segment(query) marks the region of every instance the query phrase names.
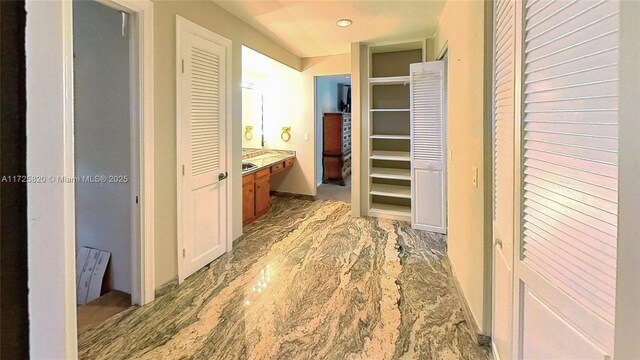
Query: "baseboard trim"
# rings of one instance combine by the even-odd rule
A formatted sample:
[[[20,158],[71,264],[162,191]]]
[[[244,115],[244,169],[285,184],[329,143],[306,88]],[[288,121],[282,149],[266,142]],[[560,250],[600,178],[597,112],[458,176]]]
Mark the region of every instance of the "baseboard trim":
[[[241,235],[232,241],[232,243],[233,247],[234,247],[245,238],[245,235],[243,234]]]
[[[494,342],[491,342],[491,354],[492,359],[497,360],[501,360],[495,344]]]
[[[166,294],[174,289],[178,286],[179,286],[178,278],[177,277],[173,279],[168,281],[156,288],[154,292],[155,296],[155,300],[162,296]],[[244,239],[244,234],[242,234],[242,235],[233,240],[233,242],[232,242],[234,246]]]
[[[168,293],[179,285],[178,283],[178,279],[177,277],[173,279],[168,281],[156,288],[154,294],[155,294],[155,298],[156,300],[160,297],[167,294]]]
[[[315,195],[298,194],[285,192],[274,191],[270,191],[270,195],[280,197],[291,197],[299,199],[314,201],[317,199]]]
[[[463,313],[466,321],[471,327],[472,335],[479,346],[492,347],[492,342],[490,336],[482,332],[472,313],[463,291],[458,281],[449,258],[447,256],[444,261],[447,270],[450,274],[450,281],[452,286],[455,290],[458,297],[461,301],[463,305]]]

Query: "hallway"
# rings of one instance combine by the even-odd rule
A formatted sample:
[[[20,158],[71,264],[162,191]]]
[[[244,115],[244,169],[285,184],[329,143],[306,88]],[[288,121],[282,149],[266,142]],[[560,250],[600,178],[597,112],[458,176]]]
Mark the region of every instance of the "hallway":
[[[446,247],[442,237],[413,230],[406,223],[372,218],[352,218],[347,203],[331,201],[313,201],[277,196],[268,215],[246,228],[244,238],[235,244],[233,252],[223,256],[189,278],[180,286],[170,285],[164,288],[154,302],[144,307],[134,307],[112,318],[101,326],[81,334],[79,341],[79,355],[81,359],[110,358],[176,359],[181,358],[210,359],[388,359],[404,357],[412,359],[488,359],[488,350],[474,344],[461,309],[462,305],[450,283],[450,274],[443,259]]]
[[[345,180],[345,187],[335,183],[331,183],[323,184],[319,185],[317,189],[316,200],[329,200],[340,201],[348,203],[351,203],[351,176]]]

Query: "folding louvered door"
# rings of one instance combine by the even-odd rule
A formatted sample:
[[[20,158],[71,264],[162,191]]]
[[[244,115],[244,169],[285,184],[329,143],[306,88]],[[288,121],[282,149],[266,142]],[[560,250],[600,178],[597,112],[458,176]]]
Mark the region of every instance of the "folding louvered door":
[[[517,157],[520,179],[516,186],[520,207],[518,218],[520,231],[514,266],[516,341],[515,356],[527,359],[605,359],[613,352],[617,231],[618,121],[618,38],[619,18],[617,1],[554,1],[538,0],[515,4],[522,7],[522,39],[519,44],[522,57],[518,66],[523,76],[516,98],[523,105],[516,118],[521,156]]]
[[[227,214],[224,129],[226,114],[226,52],[231,50],[215,41],[216,35],[179,17],[178,40],[178,132],[178,172],[179,252],[179,279],[183,279],[214,260],[226,251],[226,218]]]
[[[443,61],[410,64],[411,142],[412,209],[412,228],[442,233],[446,233],[446,193],[445,118],[445,67]]]
[[[493,310],[492,339],[500,359],[509,359],[512,354],[513,280],[514,218],[514,189],[515,87],[515,33],[516,5],[513,0],[495,0],[494,5],[494,18],[493,83],[494,175],[494,205],[493,228],[494,241],[493,252]]]

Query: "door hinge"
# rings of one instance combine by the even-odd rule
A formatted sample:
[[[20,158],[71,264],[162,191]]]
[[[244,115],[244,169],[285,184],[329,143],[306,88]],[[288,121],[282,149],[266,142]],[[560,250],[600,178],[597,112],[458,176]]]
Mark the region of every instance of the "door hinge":
[[[184,177],[185,173],[185,165],[182,165],[182,174]]]
[[[187,249],[183,248],[183,257],[186,257],[186,250]]]
[[[138,204],[139,203],[139,199],[138,196],[135,196],[135,203]]]
[[[128,36],[129,26],[129,14],[123,11],[120,11],[121,15],[121,35],[122,37],[126,37]]]
[[[182,59],[181,64],[181,70],[183,74],[184,72],[184,59]]]

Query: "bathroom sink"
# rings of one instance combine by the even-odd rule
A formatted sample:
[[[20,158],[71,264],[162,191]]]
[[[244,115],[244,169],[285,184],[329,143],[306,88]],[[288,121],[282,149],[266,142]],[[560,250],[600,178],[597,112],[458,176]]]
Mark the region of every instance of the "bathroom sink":
[[[248,171],[253,169],[257,167],[258,166],[252,163],[242,163],[242,171]]]

